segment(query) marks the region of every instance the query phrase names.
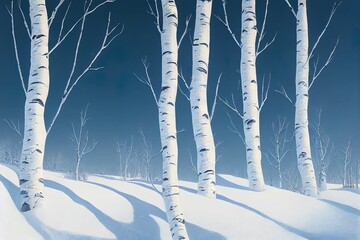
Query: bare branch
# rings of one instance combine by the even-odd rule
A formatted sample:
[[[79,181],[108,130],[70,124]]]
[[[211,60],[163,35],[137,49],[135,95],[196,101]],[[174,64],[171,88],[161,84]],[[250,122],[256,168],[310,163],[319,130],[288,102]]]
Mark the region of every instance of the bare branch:
[[[285,97],[292,105],[294,105],[293,101],[291,99],[288,95],[285,89],[282,85],[283,84],[279,83],[280,90],[275,90],[275,92],[279,93]]]
[[[150,88],[151,91],[157,107],[159,107],[158,100],[158,99],[155,93],[150,76],[148,71],[149,65],[148,63],[147,65],[147,61],[146,57],[142,59],[142,64],[144,68],[145,72],[146,78],[145,80],[140,77],[134,73],[133,73],[136,78],[142,83],[146,85]]]
[[[109,40],[109,38],[119,25],[117,25],[110,30],[111,20],[111,13],[109,13],[108,18],[106,30],[104,35],[102,44],[98,51],[93,58],[86,68],[80,73],[74,81],[72,81],[73,77],[73,72],[76,67],[76,63],[74,63],[73,67],[69,77],[60,103],[54,116],[48,129],[47,130],[47,135],[50,132],[61,110],[63,105],[66,101],[69,95],[80,80],[88,72],[95,69],[93,66],[96,61],[103,51],[108,47],[111,42],[123,32],[123,27],[120,32],[116,34]],[[114,0],[107,0],[101,4],[97,5],[94,9],[90,10],[91,3],[86,7],[82,23],[81,32],[80,32],[75,52],[74,61],[75,62],[78,57],[78,53],[82,36],[82,33],[84,26],[86,18],[89,14],[89,12],[94,11],[98,7],[107,2],[111,2]]]
[[[276,33],[271,41],[266,43],[266,44],[261,50],[256,52],[256,58],[258,56],[264,51],[275,41],[277,34],[278,33]]]
[[[337,9],[342,2],[341,1],[338,3],[335,2],[331,11],[330,15],[326,24],[322,31],[318,37],[315,43],[308,56],[307,62],[310,58],[312,58],[314,50],[315,50],[324,34],[328,28],[329,25]]]
[[[179,74],[178,72],[178,77],[180,77],[180,78],[183,82],[188,92],[190,92],[190,87],[187,82],[182,72],[182,70],[180,70]],[[186,94],[181,87],[179,83],[178,86],[179,89],[181,94],[184,95],[187,100],[190,101],[190,96],[189,98],[190,93]]]
[[[226,7],[226,0],[222,0],[222,4],[224,15],[224,21],[223,18],[222,20],[220,16],[216,15],[215,16],[227,29],[233,39],[238,46],[239,47],[241,48],[241,44],[240,43],[237,39],[235,35],[230,27],[229,23],[228,18]]]
[[[264,74],[262,82],[261,103],[259,108],[259,112],[261,112],[262,109],[266,102],[268,98],[268,94],[271,82],[271,73],[269,77],[269,82],[267,87],[265,91],[265,76]]]
[[[297,18],[297,15],[294,9],[290,3],[289,0],[285,0],[285,1],[289,7],[294,17]]]
[[[61,7],[65,0],[60,0],[58,4],[52,12],[51,16],[48,20],[49,26],[49,30],[53,22],[60,7]]]
[[[58,40],[52,48],[50,49],[48,54],[50,55],[55,49],[61,45],[61,44],[75,28],[81,21],[82,23],[83,18],[85,18],[95,11],[100,7],[108,3],[114,2],[116,0],[105,0],[102,2],[98,4],[91,9],[90,8],[91,4],[92,6],[92,0],[90,0],[89,5],[88,4],[89,8],[87,12],[86,10],[85,12],[72,26],[62,37],[61,35],[63,28],[66,16],[71,3],[70,3],[63,19],[59,35]],[[86,3],[85,1],[85,5],[86,7]]]
[[[189,27],[189,23],[191,18],[191,15],[189,15],[186,19],[185,28],[182,34],[178,43],[178,49],[179,49],[184,38],[189,31],[191,29],[187,28]]]
[[[15,30],[14,16],[13,7],[13,2],[12,0],[10,11],[6,5],[6,7],[9,14],[11,18],[12,35],[14,46],[15,55],[17,63],[17,67],[20,78],[20,79],[24,94],[26,95],[27,90],[26,92],[25,82],[22,73],[21,65],[18,53],[17,43],[16,39]]]
[[[219,75],[216,87],[214,99],[211,112],[210,117],[210,123],[212,120],[215,112],[218,96],[218,92],[221,80],[222,74],[221,72],[220,75]]]
[[[314,64],[314,70],[312,79],[309,85],[309,89],[310,89],[315,81],[321,73],[328,65],[332,60],[333,56],[334,53],[337,47],[339,42],[339,38],[338,38],[336,43],[332,50],[323,66],[321,67],[319,71],[317,71],[318,65],[318,58],[317,60]]]
[[[19,0],[18,3],[18,7],[20,12],[22,16],[23,22],[28,34],[29,38],[30,40],[31,38],[31,32],[29,26],[27,22],[23,11],[21,7],[21,0]]]
[[[227,115],[228,117],[230,122],[230,126],[228,126],[229,130],[233,133],[234,133],[239,136],[243,143],[246,147],[247,149],[247,145],[244,137],[241,133],[237,128],[234,123],[232,118],[230,114],[227,111]]]
[[[147,12],[155,18],[156,20],[155,24],[157,29],[160,35],[162,31],[161,32],[160,22],[160,18],[158,6],[157,0],[154,0],[154,3],[155,7],[152,7],[149,1],[150,0],[146,0],[146,1],[148,5],[149,10]]]
[[[21,133],[19,121],[18,120],[17,125],[11,120],[4,119],[5,123],[6,122],[10,129],[13,129],[11,130],[15,131],[15,133],[21,137],[22,137],[22,134]]]
[[[194,163],[192,155],[190,150],[188,149],[189,156],[192,168],[193,171],[197,172],[197,168]]]
[[[261,50],[260,51],[260,46],[263,39],[264,39],[265,33],[264,31],[266,27],[267,17],[268,12],[268,8],[269,0],[266,0],[266,4],[265,8],[264,19],[262,25],[261,31],[260,32],[256,49],[256,57],[261,54],[264,50],[274,42],[276,35],[274,37],[271,42],[267,43],[266,43],[265,47]]]
[[[235,101],[232,93],[231,97],[232,95],[232,104],[231,104],[226,100],[224,100],[220,97],[218,97],[220,101],[224,103],[227,107],[237,114],[242,120],[243,118],[243,116],[239,111],[235,103]]]

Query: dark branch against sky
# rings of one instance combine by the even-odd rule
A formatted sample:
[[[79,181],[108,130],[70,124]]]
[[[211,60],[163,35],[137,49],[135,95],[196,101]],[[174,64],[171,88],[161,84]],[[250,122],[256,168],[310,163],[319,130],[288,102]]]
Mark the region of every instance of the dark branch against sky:
[[[74,162],[75,157],[69,137],[71,132],[71,121],[77,121],[81,110],[89,103],[89,135],[100,141],[97,147],[83,162],[84,170],[116,172],[117,165],[113,139],[124,141],[129,140],[141,127],[151,140],[155,155],[160,147],[159,141],[157,109],[150,90],[136,79],[133,74],[144,75],[141,59],[146,56],[150,65],[149,70],[156,93],[159,94],[161,69],[160,39],[153,18],[147,12],[146,0],[136,0],[128,1],[118,0],[89,17],[85,29],[80,55],[78,73],[88,62],[101,44],[101,39],[107,23],[107,12],[111,10],[114,21],[125,25],[124,33],[106,50],[97,62],[97,66],[104,66],[102,70],[88,73],[75,89],[64,106],[56,124],[48,137],[45,161],[49,161],[60,156],[68,162]],[[309,122],[316,121],[316,109],[323,108],[322,122],[325,133],[330,136],[339,152],[345,147],[348,139],[352,139],[354,157],[359,156],[360,134],[360,15],[360,0],[343,0],[312,59],[319,57],[320,64],[324,62],[339,37],[339,44],[332,61],[317,80],[310,91]],[[293,129],[294,108],[286,99],[275,91],[281,82],[291,98],[295,99],[295,19],[284,1],[279,0],[270,1],[265,41],[270,41],[276,33],[276,40],[257,60],[257,71],[259,81],[265,76],[265,83],[271,75],[269,98],[261,114],[262,149],[266,153],[271,145],[270,140],[272,136],[271,122],[278,117],[286,117]],[[241,109],[241,91],[239,87],[240,74],[238,73],[240,58],[240,50],[223,25],[214,17],[212,17],[209,76],[209,106],[211,106],[219,73],[223,73],[219,96],[230,99],[232,92],[238,105]],[[11,23],[5,7],[10,5],[10,0],[4,0],[0,7],[0,63],[2,91],[0,95],[0,119],[11,119],[23,123],[23,108],[25,100],[18,75],[11,35]],[[218,165],[219,171],[237,174],[245,172],[245,153],[241,139],[229,131],[228,109],[219,101],[212,124],[216,141],[223,142],[217,150],[223,156]],[[58,105],[71,69],[78,31],[75,31],[50,57],[50,91],[47,106],[46,121],[49,125]],[[178,131],[183,130],[178,134],[180,155],[180,178],[195,176],[191,169],[188,150],[195,152],[195,144],[193,140],[189,102],[179,92],[177,100],[177,119]],[[309,42],[312,47],[325,25],[334,2],[329,0],[308,1]],[[15,8],[17,37],[22,65],[23,73],[27,77],[29,66],[29,40],[19,12]],[[193,34],[196,1],[177,0],[179,15],[179,38],[185,26],[185,20],[188,15],[193,15],[190,25],[190,36]],[[186,78],[190,81],[191,75],[191,45],[189,36],[186,36],[179,52],[179,66]],[[241,1],[229,0],[227,5],[230,24],[238,39],[240,38]],[[21,141],[4,121],[0,121],[1,140]],[[69,14],[69,23],[74,22],[82,10],[83,1],[73,1]],[[56,41],[61,19],[66,9],[64,6],[50,33],[50,44]],[[265,1],[259,0],[257,4],[258,26],[262,23]],[[221,0],[214,0],[213,13],[222,16]],[[287,161],[296,163],[295,150],[288,154]],[[242,132],[242,122],[233,115],[234,123]],[[56,1],[48,1],[49,12],[55,7]],[[160,172],[161,159],[157,158],[154,165],[159,167],[156,172]],[[23,1],[24,13],[28,12],[26,1]],[[297,1],[291,1],[295,7]],[[340,153],[338,161],[342,161]],[[267,166],[264,158],[263,165]]]

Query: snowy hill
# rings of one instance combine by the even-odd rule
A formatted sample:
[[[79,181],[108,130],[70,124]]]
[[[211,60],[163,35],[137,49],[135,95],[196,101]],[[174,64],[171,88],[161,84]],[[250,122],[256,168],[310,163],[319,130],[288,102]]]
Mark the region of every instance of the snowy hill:
[[[117,177],[96,175],[90,176],[86,182],[78,182],[64,178],[61,174],[50,172],[45,172],[45,187],[46,203],[43,208],[32,214],[21,214],[18,209],[18,178],[15,172],[9,168],[0,164],[0,239],[19,240],[52,239],[144,239],[149,240],[170,239],[170,233],[166,219],[162,197],[152,188],[151,184],[139,181],[121,181]],[[316,199],[271,187],[267,187],[267,191],[260,193],[249,190],[247,180],[227,175],[218,175],[218,199],[208,199],[196,195],[196,183],[181,181],[182,191],[181,198],[189,234],[191,239],[199,240],[204,239],[208,240],[227,239],[233,240],[244,239],[284,239],[288,240],[295,239],[360,239],[360,197],[359,192],[340,189],[334,185],[331,190],[324,192]]]

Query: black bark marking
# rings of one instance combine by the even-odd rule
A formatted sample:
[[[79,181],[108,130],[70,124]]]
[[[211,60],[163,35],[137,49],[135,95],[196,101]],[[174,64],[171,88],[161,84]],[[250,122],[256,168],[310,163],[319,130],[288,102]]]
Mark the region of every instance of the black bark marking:
[[[42,100],[37,98],[33,99],[30,103],[33,103],[41,105],[43,108],[44,106],[44,104]]]
[[[164,86],[166,87],[162,87],[161,91],[162,91],[166,90],[170,88],[169,86]]]
[[[211,149],[203,148],[198,151],[201,152],[209,151]]]
[[[24,203],[21,208],[21,212],[26,212],[30,210],[31,210],[30,207],[31,206],[27,203]]]
[[[209,118],[208,114],[202,114],[204,115],[201,115],[207,119],[209,119]]]
[[[21,185],[25,183],[29,181],[25,179],[20,179],[19,182],[20,186]]]
[[[207,74],[207,70],[203,69],[205,68],[199,67],[198,66],[197,70],[206,74]]]

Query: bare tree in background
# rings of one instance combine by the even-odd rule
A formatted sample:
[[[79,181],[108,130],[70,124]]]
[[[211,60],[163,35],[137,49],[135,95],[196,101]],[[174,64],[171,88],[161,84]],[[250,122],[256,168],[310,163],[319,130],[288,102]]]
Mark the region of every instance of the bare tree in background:
[[[85,110],[81,111],[80,118],[80,122],[78,130],[76,130],[76,126],[72,123],[72,133],[70,137],[71,141],[73,142],[75,146],[76,156],[76,164],[75,177],[76,181],[80,181],[79,173],[79,169],[82,158],[87,154],[93,151],[96,146],[98,142],[98,141],[93,140],[90,144],[89,139],[88,131],[85,128],[87,123],[89,119],[87,116],[88,105]]]
[[[349,164],[350,166],[352,159],[351,154],[351,139],[349,139],[348,142],[347,146],[344,152],[343,151],[344,156],[343,169],[343,187],[350,187],[351,181],[350,182],[351,176],[351,174],[349,174]]]
[[[314,141],[315,145],[315,156],[318,164],[319,178],[319,191],[323,191],[327,190],[327,172],[330,162],[334,159],[336,155],[336,151],[334,145],[335,144],[331,144],[331,140],[329,136],[325,135],[321,126],[322,109],[320,109],[317,113],[317,122],[315,125],[311,125],[312,128],[315,133]]]
[[[118,155],[120,174],[120,176],[124,178],[123,179],[127,180],[130,176],[130,171],[129,173],[131,161],[135,159],[134,156],[135,153],[133,149],[133,137],[132,135],[130,143],[124,142],[126,143],[121,144],[118,140],[115,140],[115,149]]]
[[[269,160],[270,165],[272,165],[277,171],[279,182],[279,188],[283,188],[283,171],[281,167],[282,162],[290,149],[290,148],[289,144],[292,138],[292,136],[288,137],[288,130],[289,122],[284,118],[285,119],[278,118],[276,122],[272,122],[273,140],[272,139],[273,150],[269,151],[269,154],[271,157],[275,162],[275,164],[273,161]],[[286,181],[288,181],[287,178]]]

